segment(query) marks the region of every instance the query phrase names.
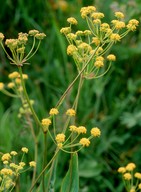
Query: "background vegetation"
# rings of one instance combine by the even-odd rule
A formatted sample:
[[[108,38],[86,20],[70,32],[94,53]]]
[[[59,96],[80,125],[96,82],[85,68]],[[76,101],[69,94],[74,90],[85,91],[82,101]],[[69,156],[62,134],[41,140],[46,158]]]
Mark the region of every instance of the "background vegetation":
[[[104,192],[108,191],[115,192],[119,192],[123,191],[123,185],[118,175],[117,170],[119,166],[124,165],[131,161],[137,164],[138,170],[141,170],[141,138],[141,74],[140,58],[141,52],[141,33],[139,28],[137,31],[128,35],[121,43],[114,46],[112,52],[117,56],[117,60],[112,67],[109,73],[102,78],[85,82],[79,103],[79,108],[78,119],[80,124],[83,124],[90,128],[95,125],[101,128],[102,132],[101,138],[93,143],[90,148],[81,151],[79,156],[80,192]],[[19,1],[5,0],[0,7],[0,31],[5,34],[6,38],[12,38],[16,37],[18,32],[27,32],[31,29],[36,29],[43,32],[47,35],[38,52],[30,61],[30,65],[24,66],[24,73],[27,73],[30,77],[27,83],[28,91],[31,99],[35,100],[35,107],[40,119],[46,115],[49,109],[55,105],[63,92],[76,74],[78,74],[72,60],[66,54],[66,49],[67,43],[64,37],[60,33],[60,28],[66,26],[66,19],[71,16],[76,17],[79,21],[78,29],[85,29],[85,22],[81,20],[79,11],[82,6],[92,5],[96,6],[99,11],[104,12],[106,22],[113,18],[115,11],[123,11],[127,20],[134,18],[141,21],[141,2],[138,0],[123,0],[117,1],[109,0],[105,1],[91,0],[46,0],[42,1],[38,0]],[[0,93],[0,151],[7,152],[11,150],[18,150],[26,144],[30,151],[30,159],[33,155],[33,148],[31,139],[28,135],[29,130],[23,118],[22,123],[17,117],[20,104],[17,100],[6,97]],[[10,65],[4,53],[0,49],[0,81],[6,82],[8,73],[14,71],[14,66]],[[67,155],[64,156],[58,170],[58,185],[64,175],[64,171],[67,167]],[[23,192],[28,185],[28,175],[23,175],[21,179]],[[70,106],[66,98],[65,105]],[[50,145],[50,152],[54,150]],[[42,142],[40,150],[42,154]],[[38,169],[42,166],[38,163]],[[73,100],[73,94],[71,96]]]

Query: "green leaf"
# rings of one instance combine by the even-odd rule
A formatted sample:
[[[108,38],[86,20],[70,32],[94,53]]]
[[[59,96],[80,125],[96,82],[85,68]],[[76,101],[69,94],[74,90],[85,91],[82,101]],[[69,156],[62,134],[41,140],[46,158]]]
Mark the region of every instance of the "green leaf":
[[[61,190],[60,192],[78,192],[79,190],[79,181],[78,166],[78,157],[77,153],[76,153],[72,155],[72,159],[71,159],[68,172],[67,172],[65,177],[64,178],[62,183]]]

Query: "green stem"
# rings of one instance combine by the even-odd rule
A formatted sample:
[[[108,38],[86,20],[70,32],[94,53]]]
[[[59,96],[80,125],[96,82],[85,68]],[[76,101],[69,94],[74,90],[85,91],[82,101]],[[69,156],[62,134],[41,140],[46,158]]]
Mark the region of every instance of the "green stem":
[[[76,110],[74,111],[77,111],[78,101],[79,101],[80,91],[82,87],[84,80],[83,82],[83,77],[81,73],[80,77],[79,86],[78,84],[78,89],[76,97],[73,108]]]
[[[38,157],[38,141],[34,131],[34,129],[30,118],[27,114],[26,116],[30,130],[31,130],[31,132],[34,142],[34,151],[35,149],[34,158],[35,162],[37,163]],[[36,175],[36,171],[37,167],[35,165],[33,172],[32,181],[32,185],[34,183]]]
[[[95,49],[95,51],[94,52],[86,63],[82,69],[71,83],[61,97],[56,106],[56,108],[60,108],[59,107],[62,103],[64,99],[69,91],[73,86],[74,84],[83,72],[86,68],[93,57],[97,50],[98,50],[99,46]]]
[[[47,155],[47,136],[45,132],[44,134],[44,147],[43,160],[43,170],[45,168]],[[45,192],[45,173],[43,173],[42,182],[43,192]]]
[[[1,43],[2,48],[10,61],[12,61],[14,64],[15,62],[10,56],[5,49],[5,46],[4,48],[3,43]]]
[[[4,89],[2,89],[1,91],[0,89],[1,92],[8,96],[16,98],[20,98],[21,97],[15,94],[13,94],[8,91]]]
[[[33,39],[33,43],[31,48],[29,52],[25,58],[26,59],[27,59],[29,55],[30,55],[34,48],[35,44],[35,36]]]
[[[22,70],[21,66],[18,67],[19,71],[21,80],[21,82],[23,89],[24,94],[28,104],[32,113],[34,119],[37,124],[37,126],[38,124],[40,128],[41,127],[43,129],[41,124],[32,106],[30,102],[30,100],[27,93],[24,81],[22,74]]]
[[[42,175],[46,170],[51,163],[52,163],[59,151],[59,149],[57,149],[54,155],[47,165],[46,165],[39,175],[36,179],[35,181],[29,190],[29,192],[31,192],[35,186],[37,182],[40,178]]]
[[[23,59],[26,61],[30,59],[30,58],[34,56],[37,51],[38,50],[41,43],[41,41],[40,39],[36,49],[35,50],[28,58],[27,56]],[[29,54],[28,53],[28,55],[29,55]]]

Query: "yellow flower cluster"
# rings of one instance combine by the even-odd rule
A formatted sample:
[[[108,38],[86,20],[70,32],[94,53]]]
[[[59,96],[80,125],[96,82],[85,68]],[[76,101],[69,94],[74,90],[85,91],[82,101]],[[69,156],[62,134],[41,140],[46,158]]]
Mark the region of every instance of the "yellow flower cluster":
[[[4,83],[0,82],[0,90],[3,90],[4,88]]]
[[[115,19],[111,21],[111,24],[106,23],[101,21],[103,20],[104,14],[100,12],[97,12],[95,7],[93,6],[87,6],[89,7],[84,7],[80,9],[81,17],[86,20],[89,28],[83,31],[79,30],[75,32],[72,31],[72,27],[71,25],[75,25],[77,24],[77,20],[75,18],[71,17],[66,20],[70,23],[69,27],[65,27],[60,30],[60,32],[64,34],[69,44],[67,48],[67,54],[73,57],[74,60],[78,71],[83,73],[83,77],[90,79],[91,78],[97,78],[107,73],[110,67],[112,62],[116,60],[116,57],[112,54],[111,54],[106,58],[103,60],[96,59],[100,56],[104,58],[104,57],[114,43],[118,42],[124,37],[128,34],[128,32],[136,30],[136,29],[139,24],[139,22],[135,19],[131,19],[127,25],[124,21],[124,14],[121,12],[115,12]],[[111,62],[110,63],[107,67],[103,64],[106,59]],[[105,67],[105,71],[98,69]]]
[[[120,167],[118,168],[118,172],[121,173],[124,180],[125,186],[126,184],[126,189],[131,192],[135,191],[133,192],[135,192],[139,190],[140,188],[141,190],[141,173],[139,172],[135,172],[136,165],[133,163],[129,163],[124,167]]]
[[[6,85],[3,84],[5,83],[0,82],[0,91],[1,91],[5,94],[12,97],[22,97],[23,93],[22,95],[23,90],[21,80],[20,74],[16,71],[13,72],[8,75],[8,76],[10,80],[10,82]],[[26,74],[22,74],[22,76],[23,80],[27,80],[28,79],[28,75]],[[10,89],[13,89],[11,90],[15,93],[13,95],[13,93],[11,94],[7,89],[6,91],[6,87]]]
[[[58,109],[54,108],[52,108],[49,113],[49,115],[57,115],[59,113]]]
[[[1,32],[0,35],[0,41],[1,45],[5,52],[8,58],[11,62],[11,63],[16,65],[19,66],[23,66],[21,65],[26,64],[27,60],[28,60],[35,54],[40,44],[40,41],[46,37],[47,36],[43,33],[39,33],[39,31],[37,30],[31,30],[27,33],[21,33],[23,32],[18,33],[18,35],[17,39],[6,39],[5,41],[5,45],[10,49],[11,53],[12,56],[9,55],[5,48],[3,44],[4,35]],[[33,38],[34,38],[32,47],[28,54],[25,57],[25,53],[26,45],[28,41],[28,36],[33,36]],[[37,49],[34,50],[35,45],[36,41],[36,38],[39,41],[37,47]]]
[[[81,138],[79,142],[84,148],[86,146],[87,148],[90,144],[90,140],[87,138],[82,138],[82,140]]]
[[[43,129],[43,130],[45,134],[48,130],[48,128],[51,124],[52,123],[50,119],[48,118],[44,118],[44,120],[43,118],[41,122]]]
[[[65,134],[61,133],[59,134],[57,134],[55,139],[57,143],[63,143],[65,140],[65,136],[66,138]]]
[[[24,154],[29,152],[27,147],[22,147],[21,152],[22,150],[22,157],[20,162],[15,162],[18,160],[14,157],[19,154],[15,151],[11,151],[10,153],[6,153],[2,155],[1,160],[3,166],[0,170],[0,191],[12,191],[16,183],[17,179],[21,173],[23,171],[28,169],[24,167],[27,165],[25,164],[27,163],[23,162]],[[36,167],[36,163],[35,161],[31,161],[30,163],[29,161],[29,168],[32,167]]]
[[[66,111],[66,115],[71,116],[75,116],[76,114],[75,110],[73,109],[69,109]]]

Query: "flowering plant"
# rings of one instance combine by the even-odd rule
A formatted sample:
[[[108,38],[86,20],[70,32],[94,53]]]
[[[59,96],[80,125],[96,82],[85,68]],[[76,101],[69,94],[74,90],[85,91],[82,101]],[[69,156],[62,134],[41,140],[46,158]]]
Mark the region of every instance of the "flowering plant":
[[[62,192],[67,190],[69,182],[69,187],[68,191],[79,191],[78,159],[78,152],[83,148],[89,146],[93,138],[99,137],[101,135],[101,131],[95,124],[91,129],[89,134],[86,125],[80,125],[76,120],[78,110],[80,94],[83,84],[86,79],[94,79],[103,77],[110,69],[112,62],[116,60],[116,56],[108,53],[113,44],[119,41],[128,34],[128,32],[136,30],[139,23],[136,19],[132,19],[126,25],[124,21],[124,14],[121,12],[116,12],[115,15],[116,19],[111,21],[111,25],[101,22],[104,15],[103,13],[97,12],[95,6],[89,6],[81,8],[81,17],[87,21],[88,29],[81,31],[73,32],[72,26],[77,25],[78,21],[72,17],[68,18],[69,27],[62,28],[60,32],[64,34],[69,44],[67,48],[67,54],[73,57],[78,73],[77,75],[64,92],[57,104],[50,109],[47,116],[46,115],[40,119],[34,109],[34,101],[30,100],[29,96],[27,92],[25,82],[29,77],[23,73],[23,68],[29,59],[34,56],[38,49],[42,40],[46,35],[36,30],[31,30],[27,33],[19,33],[17,39],[5,39],[5,45],[3,44],[4,36],[1,32],[0,35],[0,43],[5,53],[12,64],[17,66],[17,70],[9,74],[10,82],[6,85],[2,82],[0,82],[0,91],[9,96],[21,99],[21,107],[19,110],[18,117],[24,117],[28,123],[34,143],[34,161],[30,161],[30,166],[34,167],[31,186],[29,191],[33,191],[34,187],[37,190],[47,191],[50,189],[55,190],[55,176],[54,176],[56,169],[58,157],[60,151],[70,154],[70,164],[69,169],[60,187]],[[3,171],[3,167],[0,172],[1,178],[1,191],[17,188],[16,180],[12,168],[16,168],[10,166],[7,171]],[[73,103],[71,107],[61,114],[60,110],[61,106],[69,92],[69,90],[73,87],[77,80],[79,80],[77,92]],[[44,141],[43,165],[38,176],[35,162],[38,166],[38,158],[39,154],[38,151],[40,140],[39,134],[41,133]],[[49,161],[47,161],[47,137],[50,137],[55,147],[54,153]],[[7,160],[4,158],[6,155],[2,153],[2,163],[9,165],[11,157],[10,153],[8,153]],[[30,50],[27,52],[26,47],[29,37],[33,37],[33,43]],[[61,128],[60,130],[57,116],[64,115],[64,121]],[[15,184],[7,185],[7,180],[4,180],[8,174],[8,178],[12,176],[13,180],[9,180]],[[5,46],[9,47],[10,54],[6,51]],[[23,148],[22,151],[27,153],[27,148]],[[36,126],[32,123],[32,119],[34,119]],[[8,161],[6,164],[5,160]],[[17,177],[19,177],[18,173]]]

